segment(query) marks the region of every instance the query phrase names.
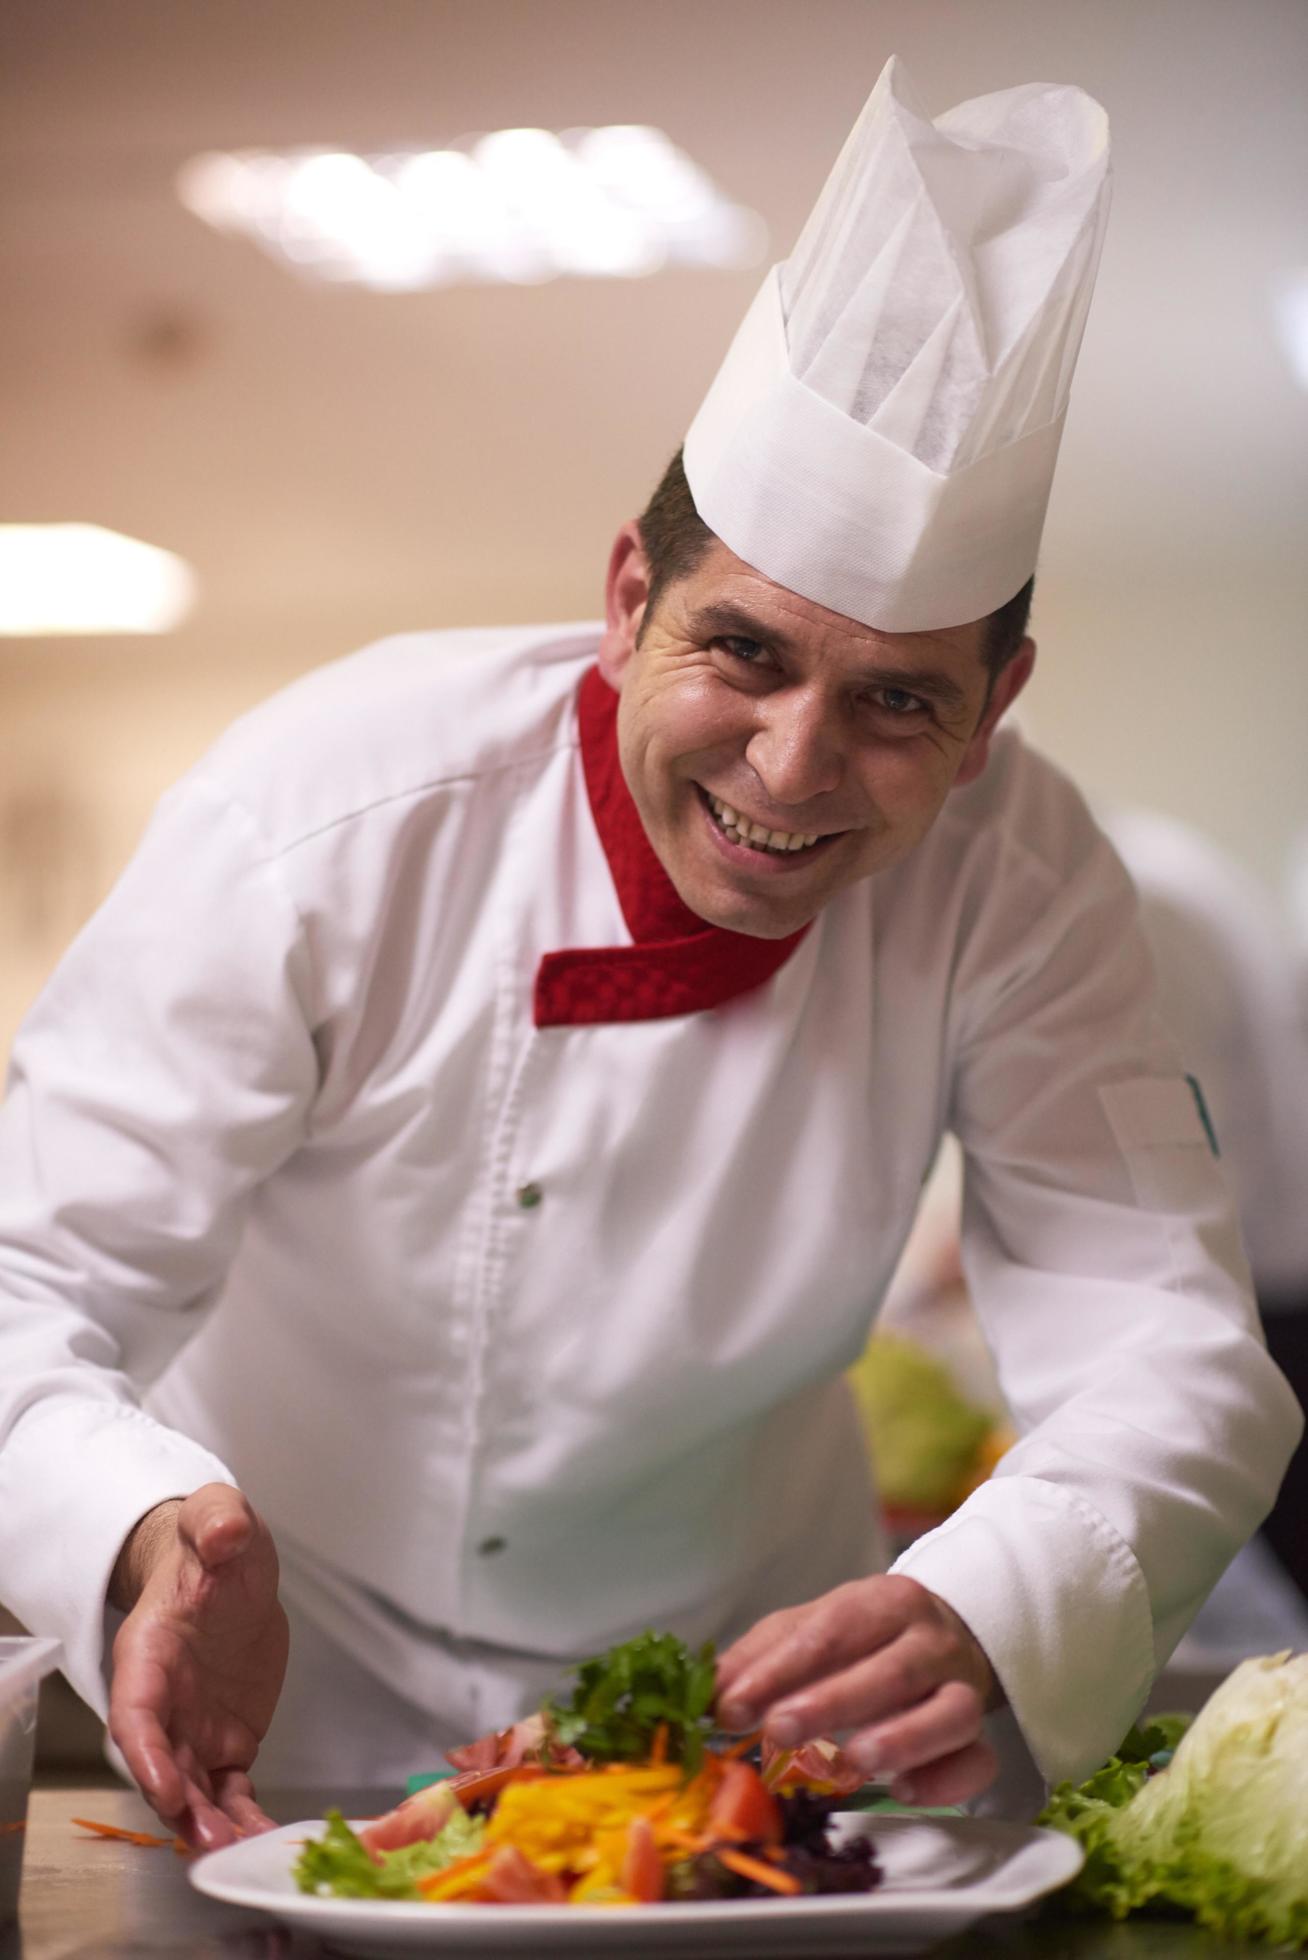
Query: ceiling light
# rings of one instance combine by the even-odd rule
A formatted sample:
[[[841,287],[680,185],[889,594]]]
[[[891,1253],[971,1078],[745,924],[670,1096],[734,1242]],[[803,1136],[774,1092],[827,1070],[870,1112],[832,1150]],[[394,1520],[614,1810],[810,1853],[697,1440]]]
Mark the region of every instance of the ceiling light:
[[[194,576],[184,561],[167,551],[89,523],[0,524],[0,636],[21,637],[56,635],[152,634],[173,631],[189,610],[194,596]]]
[[[213,153],[193,158],[178,175],[178,195],[191,211],[219,230],[248,236],[269,253],[312,277],[394,291],[473,282],[532,282],[560,276],[637,277],[676,263],[732,268],[758,263],[767,248],[766,230],[757,215],[723,197],[710,178],[661,131],[643,125],[552,132],[541,129],[505,129],[447,149],[364,156],[331,149]]]

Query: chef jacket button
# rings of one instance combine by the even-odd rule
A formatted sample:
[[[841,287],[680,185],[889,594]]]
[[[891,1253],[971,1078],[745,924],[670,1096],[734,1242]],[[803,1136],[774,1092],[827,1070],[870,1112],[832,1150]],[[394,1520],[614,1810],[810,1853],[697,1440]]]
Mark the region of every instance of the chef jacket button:
[[[477,1552],[480,1556],[494,1556],[507,1549],[507,1540],[501,1536],[490,1536],[479,1542],[476,1548]]]
[[[516,1194],[516,1199],[519,1206],[524,1209],[533,1209],[542,1202],[543,1193],[539,1184],[532,1180],[518,1187]]]

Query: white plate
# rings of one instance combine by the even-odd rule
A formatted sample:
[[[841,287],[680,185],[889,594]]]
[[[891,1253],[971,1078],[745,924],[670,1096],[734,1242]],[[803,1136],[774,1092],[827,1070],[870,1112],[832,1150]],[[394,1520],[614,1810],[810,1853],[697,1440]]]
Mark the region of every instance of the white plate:
[[[912,1953],[958,1932],[982,1915],[1022,1907],[1073,1877],[1083,1861],[1080,1846],[1068,1836],[1027,1826],[969,1819],[845,1814],[841,1831],[872,1835],[885,1877],[870,1894],[624,1907],[504,1906],[324,1899],[298,1891],[291,1873],[302,1842],[322,1828],[318,1820],[298,1824],[212,1852],[190,1866],[191,1879],[201,1892],[230,1904],[258,1908],[351,1954],[381,1957],[423,1952],[451,1960],[457,1955],[514,1955],[523,1960],[546,1954],[731,1954],[768,1955],[851,1951],[880,1954]]]

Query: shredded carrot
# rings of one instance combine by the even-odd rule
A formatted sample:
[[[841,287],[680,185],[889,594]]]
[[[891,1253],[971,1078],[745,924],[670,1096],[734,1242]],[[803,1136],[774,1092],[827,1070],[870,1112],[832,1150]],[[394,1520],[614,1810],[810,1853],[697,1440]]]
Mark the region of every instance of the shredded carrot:
[[[94,1834],[107,1838],[131,1843],[149,1848],[170,1847],[179,1841],[169,1837],[127,1829],[103,1822],[76,1817],[69,1820],[75,1825]]]
[[[651,1765],[662,1766],[666,1761],[669,1736],[668,1723],[662,1720],[656,1728],[652,1742],[649,1759]]]
[[[800,1881],[788,1872],[777,1869],[739,1851],[719,1847],[715,1849],[715,1855],[721,1864],[738,1874],[781,1894],[794,1895],[801,1891]]]
[[[0,1836],[22,1832],[26,1827],[25,1819],[0,1823]]]
[[[761,1742],[763,1731],[759,1729],[741,1738],[724,1750],[715,1753],[720,1761],[729,1761],[742,1756]]]

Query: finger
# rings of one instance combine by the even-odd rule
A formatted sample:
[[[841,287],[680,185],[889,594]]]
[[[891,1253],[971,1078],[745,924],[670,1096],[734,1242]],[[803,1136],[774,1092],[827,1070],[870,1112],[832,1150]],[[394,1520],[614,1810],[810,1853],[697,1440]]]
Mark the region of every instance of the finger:
[[[131,1670],[123,1667],[115,1672],[108,1728],[142,1794],[162,1818],[177,1814],[185,1805],[185,1777],[157,1709],[143,1695],[133,1692],[135,1685]]]
[[[729,1690],[719,1696],[719,1717],[727,1727],[745,1729],[757,1726],[764,1714],[777,1700],[797,1693],[869,1655],[898,1635],[912,1618],[920,1616],[926,1592],[912,1581],[889,1576],[855,1582],[837,1589],[795,1613],[788,1625],[764,1652],[754,1654],[748,1666],[732,1678]]]
[[[963,1803],[980,1794],[994,1781],[998,1768],[998,1758],[992,1746],[982,1737],[967,1747],[891,1782],[891,1794],[901,1803],[927,1807]]]
[[[951,1642],[926,1626],[912,1626],[869,1657],[771,1705],[759,1718],[770,1740],[788,1748],[842,1730],[857,1728],[920,1704],[949,1678],[954,1654]]]
[[[192,1493],[183,1504],[177,1518],[177,1534],[208,1569],[225,1563],[247,1547],[256,1531],[256,1520],[252,1508],[241,1492],[228,1485],[211,1483]]]
[[[749,1673],[756,1662],[767,1655],[786,1634],[798,1615],[798,1608],[768,1615],[717,1657],[716,1666],[717,1695],[720,1703],[728,1697],[735,1683]]]
[[[249,1777],[243,1770],[228,1770],[213,1773],[214,1796],[217,1805],[242,1835],[252,1836],[277,1828],[275,1821],[266,1814],[258,1803]]]
[[[970,1747],[982,1736],[983,1708],[978,1692],[960,1681],[948,1681],[915,1706],[893,1717],[857,1731],[844,1745],[845,1752],[870,1780],[895,1782],[899,1778],[916,1772]]]
[[[199,1779],[186,1772],[163,1732],[146,1719],[139,1726],[140,1733],[125,1736],[121,1731],[114,1735],[142,1792],[165,1826],[194,1848],[209,1849],[235,1840],[236,1828],[222,1815]]]
[[[189,1744],[181,1744],[171,1751],[175,1781],[168,1799],[155,1803],[154,1807],[167,1827],[194,1849],[209,1850],[234,1842],[244,1833],[239,1819],[231,1815],[220,1799],[217,1786],[220,1776],[232,1777],[237,1788],[249,1789],[248,1779],[236,1771],[220,1772],[212,1776],[200,1761]]]
[[[195,1849],[208,1850],[236,1842],[239,1835],[236,1825],[216,1804],[198,1782],[187,1780],[185,1787],[186,1801],[181,1811],[168,1821],[175,1833]]]
[[[182,1743],[176,1749],[176,1760],[183,1779],[183,1806],[173,1821],[173,1827],[187,1842],[201,1849],[210,1849],[235,1841],[238,1834],[234,1823],[225,1816],[215,1797],[212,1778],[190,1744]]]
[[[758,1622],[717,1657],[716,1666],[719,1692],[754,1670],[756,1664],[773,1652],[820,1602],[809,1602],[800,1606],[778,1610]]]

